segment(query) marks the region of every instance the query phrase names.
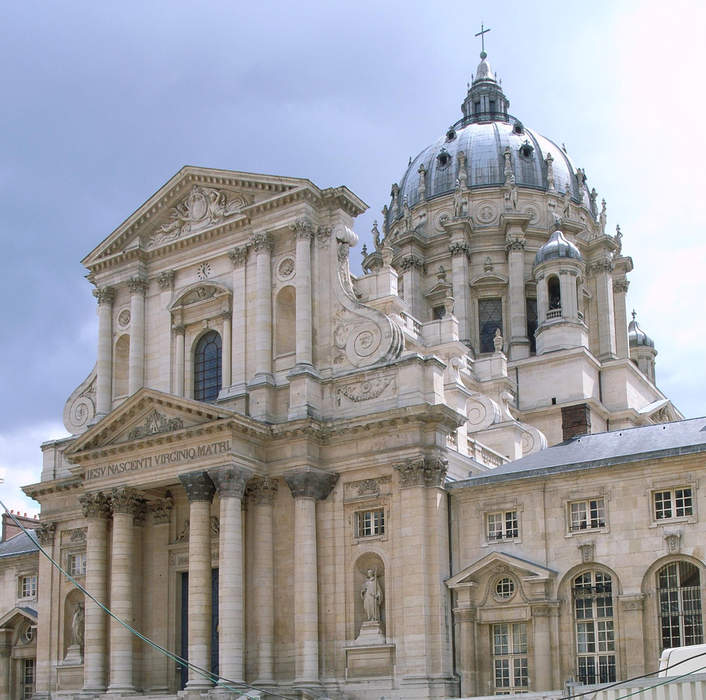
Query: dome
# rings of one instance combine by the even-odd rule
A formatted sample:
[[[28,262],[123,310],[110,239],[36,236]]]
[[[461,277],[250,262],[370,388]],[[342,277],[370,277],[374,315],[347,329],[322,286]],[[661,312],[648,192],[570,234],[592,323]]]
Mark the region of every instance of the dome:
[[[633,309],[632,316],[632,320],[629,324],[628,328],[629,346],[632,347],[636,347],[640,346],[654,348],[654,342],[640,327],[636,320],[636,313]]]
[[[576,246],[565,238],[562,232],[557,229],[551,235],[548,241],[537,251],[534,264],[535,266],[553,259],[566,258],[570,258],[582,260],[581,254]]]
[[[420,181],[424,177],[424,200],[453,193],[458,177],[471,189],[493,186],[502,186],[505,182],[505,153],[508,148],[516,186],[544,190],[548,189],[546,158],[551,154],[554,190],[562,195],[568,188],[573,201],[586,207],[595,215],[583,172],[577,179],[577,171],[565,151],[549,139],[528,128],[506,111],[509,104],[500,84],[483,54],[475,78],[462,105],[463,117],[435,141],[411,160],[399,184],[398,211],[389,213],[394,219],[401,215],[401,205],[406,200],[410,208],[421,200]],[[465,179],[459,169],[465,164]]]

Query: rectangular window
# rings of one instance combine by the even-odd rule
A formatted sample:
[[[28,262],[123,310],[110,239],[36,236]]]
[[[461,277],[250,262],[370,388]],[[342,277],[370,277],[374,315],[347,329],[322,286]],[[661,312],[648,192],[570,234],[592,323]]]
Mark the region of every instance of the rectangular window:
[[[657,520],[662,520],[692,516],[693,512],[692,492],[691,488],[679,488],[675,489],[656,491],[653,493],[654,517]]]
[[[494,346],[493,339],[498,328],[502,334],[503,321],[502,318],[502,299],[498,298],[486,298],[478,300],[479,335],[480,353],[490,353],[494,352]]]
[[[503,624],[492,625],[493,643],[493,662],[495,695],[514,694],[528,692],[528,664],[527,625],[523,623]]]
[[[37,594],[37,575],[28,575],[19,577],[18,593],[18,597],[23,598],[35,598]]]
[[[380,508],[356,513],[356,536],[360,538],[380,535],[384,534],[384,509]]]
[[[22,696],[23,700],[30,700],[34,692],[35,670],[35,659],[23,659],[22,664]]]
[[[505,511],[490,513],[487,514],[487,538],[489,542],[510,539],[515,539],[519,537],[519,523],[517,511]]]
[[[67,566],[70,576],[84,576],[86,572],[86,554],[84,553],[68,554]]]
[[[604,498],[600,497],[598,498],[573,502],[569,504],[569,528],[571,532],[576,532],[589,529],[598,529],[606,527]]]

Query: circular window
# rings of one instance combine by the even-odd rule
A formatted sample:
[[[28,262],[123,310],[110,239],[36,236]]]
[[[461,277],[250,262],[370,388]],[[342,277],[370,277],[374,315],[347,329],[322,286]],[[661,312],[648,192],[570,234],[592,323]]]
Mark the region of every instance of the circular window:
[[[438,162],[440,167],[445,167],[449,165],[451,161],[451,156],[445,148],[442,148],[437,157]]]
[[[23,643],[29,643],[33,641],[34,635],[34,629],[32,625],[28,623],[24,627],[21,634],[21,638]]]
[[[446,136],[447,141],[451,141],[455,139],[456,137],[456,133],[455,129],[452,127],[447,131]]]
[[[495,587],[495,593],[496,597],[502,600],[508,600],[514,595],[515,589],[514,581],[508,577],[503,577],[496,582]]]

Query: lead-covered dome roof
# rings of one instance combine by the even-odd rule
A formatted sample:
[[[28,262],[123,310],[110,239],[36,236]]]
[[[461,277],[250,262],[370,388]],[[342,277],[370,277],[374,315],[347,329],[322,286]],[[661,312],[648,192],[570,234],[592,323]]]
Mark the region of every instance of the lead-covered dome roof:
[[[549,139],[528,128],[518,119],[507,112],[509,103],[484,54],[480,54],[482,59],[462,107],[463,117],[434,142],[411,160],[399,184],[399,205],[403,204],[405,196],[410,207],[419,202],[420,165],[425,169],[424,199],[430,199],[453,192],[460,173],[459,152],[465,152],[465,183],[471,189],[505,184],[505,149],[509,149],[513,174],[516,186],[547,190],[548,184],[546,158],[551,155],[554,190],[562,194],[569,188],[572,200],[592,210],[591,201],[584,177],[577,178],[577,171],[565,151]]]
[[[629,324],[628,329],[629,347],[636,347],[640,346],[645,347],[654,348],[654,342],[640,327],[636,319],[637,313],[633,309],[632,316],[632,320]]]
[[[547,242],[537,251],[534,262],[535,266],[553,259],[566,258],[570,258],[582,260],[581,253],[575,245],[565,238],[561,230],[556,229],[551,235]]]

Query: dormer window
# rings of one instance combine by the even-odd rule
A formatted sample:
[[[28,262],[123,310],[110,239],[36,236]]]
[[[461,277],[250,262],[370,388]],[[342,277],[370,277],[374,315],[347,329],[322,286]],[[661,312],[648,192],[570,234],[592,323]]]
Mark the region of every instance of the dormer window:
[[[526,140],[519,149],[521,156],[528,158],[532,156],[533,151],[533,147],[528,140]]]
[[[446,150],[442,148],[442,149],[437,156],[437,160],[441,168],[448,166],[451,160],[450,154]]]

